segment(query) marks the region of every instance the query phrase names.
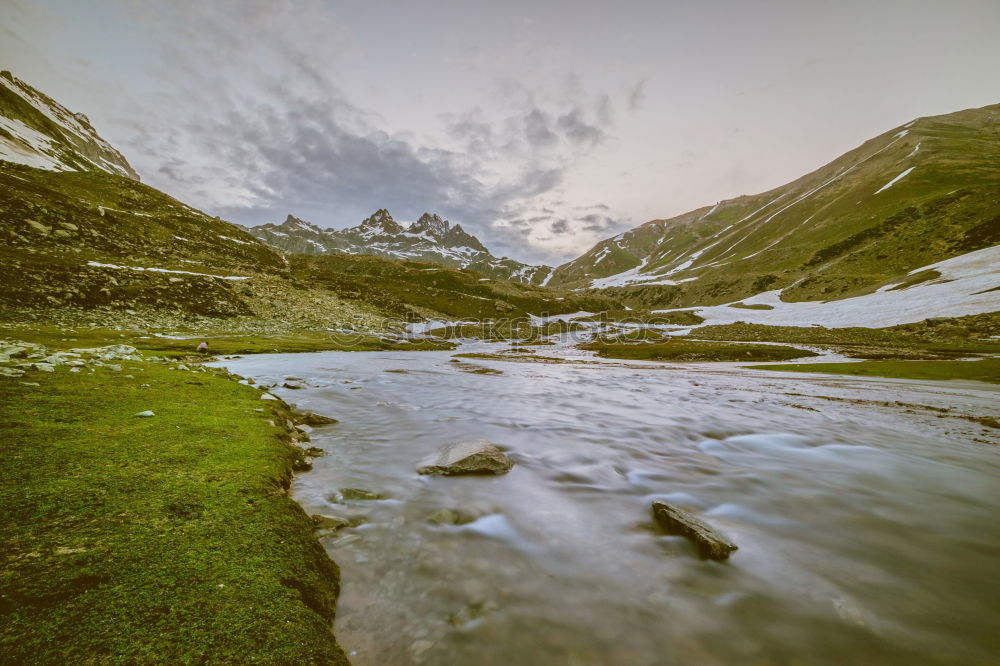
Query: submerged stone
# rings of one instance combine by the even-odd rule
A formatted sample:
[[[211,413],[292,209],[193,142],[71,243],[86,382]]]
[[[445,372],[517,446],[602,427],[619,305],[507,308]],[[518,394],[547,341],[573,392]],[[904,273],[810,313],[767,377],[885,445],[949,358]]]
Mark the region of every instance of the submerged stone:
[[[657,522],[666,532],[686,537],[694,542],[700,554],[704,558],[720,561],[727,560],[731,552],[739,549],[728,538],[687,511],[659,501],[652,501],[653,515]]]
[[[448,446],[432,457],[424,461],[417,469],[418,474],[456,475],[477,474],[503,474],[509,472],[515,462],[494,444],[486,440],[470,440]]]
[[[344,488],[340,490],[340,497],[344,500],[377,500],[386,499],[387,496],[383,494],[366,490],[353,488]]]

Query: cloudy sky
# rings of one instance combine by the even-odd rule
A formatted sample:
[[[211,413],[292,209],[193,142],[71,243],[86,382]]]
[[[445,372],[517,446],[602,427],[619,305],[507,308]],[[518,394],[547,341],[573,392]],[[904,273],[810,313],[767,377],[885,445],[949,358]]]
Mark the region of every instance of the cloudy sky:
[[[1000,102],[1000,3],[995,0],[703,0],[533,1],[423,0],[264,0],[141,2],[125,0],[1,0],[0,5],[0,65],[70,107],[87,114],[100,133],[125,153],[144,181],[210,213],[244,224],[280,221],[289,213],[328,227],[349,227],[382,206],[403,222],[433,210],[478,235],[494,252],[530,262],[560,263],[582,252],[596,241],[643,222],[777,186],[812,170],[874,135],[918,117]]]

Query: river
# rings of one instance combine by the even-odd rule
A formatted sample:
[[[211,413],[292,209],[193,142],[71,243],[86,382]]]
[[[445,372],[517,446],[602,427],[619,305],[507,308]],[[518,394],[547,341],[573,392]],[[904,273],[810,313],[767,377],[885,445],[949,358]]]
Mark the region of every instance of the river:
[[[253,356],[220,363],[265,385],[303,377],[309,388],[273,391],[288,401],[342,421],[313,432],[313,444],[329,452],[293,482],[293,496],[308,512],[364,519],[364,523],[321,538],[343,573],[335,632],[354,664],[514,665],[915,664],[996,664],[1000,658],[1000,431],[962,417],[997,416],[1000,388],[972,382],[926,382],[753,371],[730,364],[554,364],[452,359],[453,352],[326,353]],[[504,447],[518,464],[501,477],[437,477],[416,475],[417,463],[447,443],[484,437]],[[659,532],[649,514],[653,498],[687,507],[740,545],[727,563],[700,560],[688,540]],[[381,500],[339,500],[342,488],[359,488],[385,495]],[[472,522],[452,524],[429,520],[444,509],[459,512]],[[460,351],[504,348],[479,342]],[[503,374],[472,372],[485,366]]]

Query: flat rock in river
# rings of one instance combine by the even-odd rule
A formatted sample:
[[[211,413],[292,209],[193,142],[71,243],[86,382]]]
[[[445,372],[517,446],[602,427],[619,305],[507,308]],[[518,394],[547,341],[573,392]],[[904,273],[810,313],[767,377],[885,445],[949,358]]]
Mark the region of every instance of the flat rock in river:
[[[654,517],[658,523],[666,532],[687,537],[695,543],[702,557],[719,561],[728,559],[731,552],[739,548],[722,534],[687,511],[659,501],[652,501],[652,508]]]
[[[337,423],[337,419],[312,412],[304,410],[294,410],[293,413],[297,420],[301,423],[311,426],[319,426]]]
[[[486,440],[469,440],[448,446],[432,457],[422,463],[417,469],[418,474],[458,475],[465,474],[504,474],[513,467],[514,461],[510,458],[496,445]]]

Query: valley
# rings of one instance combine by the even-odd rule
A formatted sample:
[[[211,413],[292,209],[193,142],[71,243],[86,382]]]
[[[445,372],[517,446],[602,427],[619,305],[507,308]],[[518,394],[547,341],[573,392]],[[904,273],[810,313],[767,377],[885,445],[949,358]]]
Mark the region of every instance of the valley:
[[[1000,376],[1000,104],[924,118],[891,129],[788,185],[650,222],[605,240],[556,268],[495,256],[475,235],[429,211],[404,227],[383,207],[354,227],[324,228],[290,215],[280,224],[241,225],[204,212],[150,186],[86,119],[6,71],[0,74],[0,388],[2,548],[0,650],[15,663],[615,664],[678,663],[855,663],[986,663],[998,651],[988,581],[1000,544],[992,525],[1000,436],[997,401]],[[427,477],[418,462],[449,444],[485,441],[513,462],[496,475]],[[704,560],[690,533],[672,531],[649,512],[652,502],[670,502],[733,539],[739,547],[726,562]]]

